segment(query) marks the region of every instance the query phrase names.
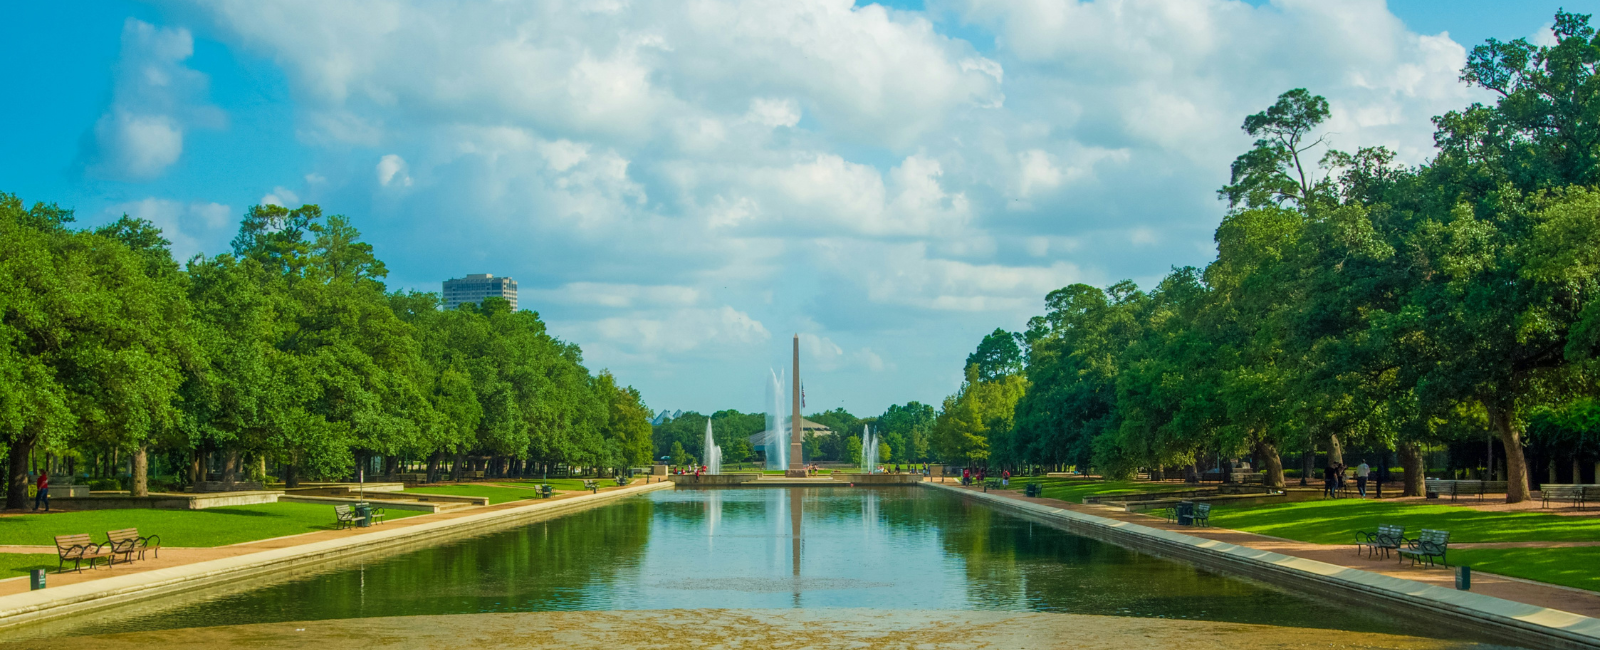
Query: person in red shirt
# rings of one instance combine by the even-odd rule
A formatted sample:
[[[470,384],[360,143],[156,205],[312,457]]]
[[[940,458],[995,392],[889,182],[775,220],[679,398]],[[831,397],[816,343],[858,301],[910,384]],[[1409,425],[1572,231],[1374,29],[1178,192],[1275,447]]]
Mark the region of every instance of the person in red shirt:
[[[1009,479],[1010,475],[1009,470],[1003,470],[1002,475],[1002,486],[1004,487],[1009,485]]]
[[[48,493],[49,487],[49,480],[47,472],[41,472],[38,477],[36,485],[37,489],[37,493],[35,499],[34,509],[36,512],[42,499],[46,513],[50,510]]]

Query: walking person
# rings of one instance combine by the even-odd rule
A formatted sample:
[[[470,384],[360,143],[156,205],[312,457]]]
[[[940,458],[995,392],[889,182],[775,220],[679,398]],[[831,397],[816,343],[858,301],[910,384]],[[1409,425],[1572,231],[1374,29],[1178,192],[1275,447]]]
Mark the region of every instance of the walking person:
[[[1008,487],[1010,475],[1009,470],[1002,470],[1002,487]]]
[[[1324,483],[1325,485],[1324,496],[1332,498],[1336,498],[1337,479],[1336,478],[1337,464],[1330,462],[1324,471]]]
[[[41,472],[37,479],[36,485],[37,491],[35,496],[34,511],[38,511],[41,500],[42,501],[46,512],[50,512],[49,497],[49,478],[47,472]]]
[[[1361,499],[1366,497],[1366,486],[1371,468],[1363,458],[1361,464],[1356,467],[1356,480],[1358,493]]]

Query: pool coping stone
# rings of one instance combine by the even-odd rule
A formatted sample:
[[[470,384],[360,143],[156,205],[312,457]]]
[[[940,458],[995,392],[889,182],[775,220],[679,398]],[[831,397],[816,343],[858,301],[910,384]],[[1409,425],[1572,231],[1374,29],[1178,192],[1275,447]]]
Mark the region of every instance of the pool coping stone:
[[[1404,608],[1412,618],[1437,618],[1441,613],[1490,637],[1531,648],[1567,648],[1600,649],[1600,619],[1500,598],[1421,583],[1362,570],[1154,528],[1047,505],[927,481],[926,486],[985,501],[1049,520],[1065,520],[1068,530],[1131,549],[1186,560],[1202,566],[1258,580],[1303,593],[1315,587],[1318,596],[1327,596],[1327,587],[1339,588],[1344,599],[1370,604],[1373,598]]]
[[[178,591],[188,590],[261,575],[274,571],[366,554],[425,541],[468,534],[481,529],[505,526],[522,519],[545,518],[625,497],[673,487],[671,483],[660,482],[627,486],[591,494],[533,503],[518,507],[369,532],[365,534],[112,577],[0,597],[0,630],[96,610],[117,607]]]

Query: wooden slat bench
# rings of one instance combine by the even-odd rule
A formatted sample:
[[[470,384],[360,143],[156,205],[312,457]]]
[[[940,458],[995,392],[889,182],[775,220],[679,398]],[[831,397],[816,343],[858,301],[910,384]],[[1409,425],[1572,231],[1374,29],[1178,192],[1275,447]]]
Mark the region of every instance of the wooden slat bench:
[[[1398,553],[1401,559],[1409,557],[1412,561],[1413,567],[1420,560],[1425,561],[1429,566],[1433,566],[1435,560],[1447,567],[1446,555],[1450,533],[1442,530],[1422,529],[1417,539],[1407,541],[1407,548],[1398,549]]]
[[[1542,507],[1548,508],[1550,501],[1569,501],[1575,508],[1584,509],[1588,489],[1586,485],[1563,484],[1547,484],[1541,485]]]
[[[58,573],[63,572],[65,560],[73,560],[75,564],[75,571],[81,571],[83,561],[88,561],[91,569],[94,567],[96,559],[105,558],[109,564],[113,554],[105,545],[94,543],[88,534],[54,536],[55,543],[58,551]]]
[[[1485,493],[1503,492],[1506,488],[1506,482],[1502,481],[1427,479],[1425,483],[1427,492],[1432,492],[1442,497],[1448,494],[1453,502],[1459,496],[1477,496],[1480,501]]]
[[[336,520],[336,529],[342,529],[356,525],[357,517],[353,509],[350,505],[341,505],[334,505]]]
[[[1376,533],[1360,531],[1356,532],[1358,553],[1363,549],[1367,549],[1369,556],[1375,557],[1381,551],[1385,560],[1391,550],[1398,551],[1403,545],[1405,541],[1404,535],[1406,527],[1397,525],[1381,524]]]
[[[159,558],[160,539],[158,535],[153,535],[146,537],[140,536],[137,528],[130,528],[114,531],[108,531],[107,536],[113,563],[116,556],[120,555],[126,563],[135,559],[134,555],[137,554],[137,559],[143,560],[147,550],[154,550]]]

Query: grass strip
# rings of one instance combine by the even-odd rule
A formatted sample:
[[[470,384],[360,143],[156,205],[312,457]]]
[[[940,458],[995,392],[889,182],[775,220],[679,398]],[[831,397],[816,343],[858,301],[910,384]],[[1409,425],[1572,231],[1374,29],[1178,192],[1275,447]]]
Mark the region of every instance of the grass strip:
[[[1216,526],[1320,544],[1338,544],[1353,543],[1355,531],[1376,531],[1379,524],[1405,525],[1408,537],[1425,528],[1450,531],[1452,542],[1578,541],[1600,539],[1600,518],[1570,517],[1534,511],[1486,512],[1460,506],[1368,499],[1329,499],[1254,506],[1220,506],[1213,510],[1211,522]]]
[[[0,579],[26,575],[30,569],[46,569],[54,573],[58,564],[58,556],[50,554],[0,553]],[[70,561],[67,568],[71,568]]]
[[[1469,549],[1450,550],[1447,556],[1451,566],[1467,565],[1478,571],[1486,572],[1600,592],[1600,575],[1592,569],[1600,559],[1600,547],[1569,547],[1565,548],[1537,548]]]
[[[127,509],[45,513],[0,517],[0,545],[54,545],[53,536],[88,533],[95,542],[105,542],[107,531],[136,527],[142,535],[158,534],[164,547],[211,547],[332,529],[336,527],[333,505],[284,502],[190,510]],[[388,509],[385,513],[390,520],[421,514],[421,512]]]

